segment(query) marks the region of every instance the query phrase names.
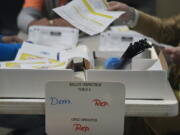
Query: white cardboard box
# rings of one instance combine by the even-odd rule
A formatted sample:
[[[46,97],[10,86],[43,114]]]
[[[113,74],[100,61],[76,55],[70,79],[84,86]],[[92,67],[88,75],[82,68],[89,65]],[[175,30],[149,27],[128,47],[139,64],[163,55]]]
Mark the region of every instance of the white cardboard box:
[[[153,100],[151,99],[159,100],[163,100],[171,90],[166,88],[168,82],[167,77],[167,73],[163,68],[154,49],[150,49],[150,57],[144,57],[136,58],[132,61],[131,68],[132,69],[121,70],[117,70],[97,69],[90,69],[86,71],[86,79],[89,81],[99,81],[116,82],[120,82],[124,84],[125,84],[126,90],[126,99],[139,99],[143,100],[144,99],[148,99]],[[96,52],[97,61],[99,61],[95,64],[98,65],[100,63],[101,66],[98,67],[102,68],[102,63],[104,59],[114,55],[117,57],[117,53],[100,52]],[[121,53],[118,54],[121,55]]]
[[[40,70],[32,69],[34,70],[26,69],[2,69],[1,67],[0,72],[0,97],[6,97],[19,98],[44,98],[45,96],[45,84],[49,81],[66,81],[73,80],[74,74],[74,72],[75,71],[66,69],[67,70]]]
[[[126,92],[133,96],[131,99],[126,97],[126,116],[173,116],[177,115],[178,111],[178,103],[174,94],[166,78],[166,73],[167,72],[161,69],[161,64],[157,58],[155,51],[151,51],[150,56],[151,54],[151,59],[140,59],[138,57],[135,61],[137,62],[141,60],[149,64],[142,64],[145,65],[152,65],[152,67],[159,70],[154,70],[148,71],[144,70],[144,71],[111,71],[95,69],[87,70],[86,73],[87,76],[84,75],[84,71],[79,74],[75,73],[71,70],[60,71],[58,70],[32,70],[10,69],[0,69],[0,91],[1,99],[0,103],[1,113],[6,114],[44,114],[44,88],[44,84],[47,81],[64,81],[73,79],[81,81],[82,80],[88,80],[92,79],[94,81],[98,80],[103,81],[103,80],[108,81],[112,81],[112,76],[114,73],[117,79],[113,77],[114,81],[120,81],[120,74],[128,75],[132,73],[137,76],[134,77],[135,82],[137,82],[139,77],[145,82],[150,79],[148,76],[151,76],[152,80],[156,72],[159,78],[165,77],[164,79],[159,79],[155,77],[153,81],[157,80],[157,82],[161,82],[166,85],[159,87],[163,87],[166,89],[158,89],[158,91],[152,89],[154,84],[146,82],[146,86],[141,87],[142,82],[135,85],[134,83],[130,84],[133,89],[127,89]],[[151,91],[157,93],[161,94],[160,97],[154,96],[158,99],[150,99],[146,98],[140,99],[137,98],[139,93],[141,93],[137,91],[142,91],[145,96],[152,94]],[[112,56],[115,55],[120,56],[119,52],[111,54]],[[103,55],[108,57],[109,55],[106,51]],[[141,55],[145,57],[149,56],[149,52],[148,55]],[[139,90],[137,86],[144,89]],[[100,55],[100,52],[96,52],[96,54]],[[164,100],[158,100],[160,98],[164,98]],[[142,73],[141,76],[139,76],[139,73]],[[14,97],[12,99],[7,97]],[[130,92],[133,91],[134,95]],[[157,65],[160,68],[156,68]],[[37,98],[43,98],[41,99],[35,99]],[[162,91],[163,93],[157,92]],[[159,77],[158,75],[163,75]],[[84,77],[83,79],[80,77]]]

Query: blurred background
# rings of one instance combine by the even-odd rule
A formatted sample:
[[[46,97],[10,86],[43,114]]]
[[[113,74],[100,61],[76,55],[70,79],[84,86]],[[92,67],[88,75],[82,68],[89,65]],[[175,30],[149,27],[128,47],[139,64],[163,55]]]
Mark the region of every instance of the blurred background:
[[[180,14],[180,5],[179,7],[180,3],[180,0],[155,0],[156,2],[156,9],[155,7],[156,11],[156,15],[160,17],[169,17],[173,16],[177,14]]]
[[[180,1],[180,0],[117,0],[115,1],[120,1],[125,3],[131,6],[150,14],[153,15],[165,18],[165,17],[169,17],[177,14],[180,13],[180,7],[179,9]],[[6,35],[13,35],[18,33],[17,22],[17,16],[21,9],[24,2],[24,0],[1,0],[0,7],[0,33]]]

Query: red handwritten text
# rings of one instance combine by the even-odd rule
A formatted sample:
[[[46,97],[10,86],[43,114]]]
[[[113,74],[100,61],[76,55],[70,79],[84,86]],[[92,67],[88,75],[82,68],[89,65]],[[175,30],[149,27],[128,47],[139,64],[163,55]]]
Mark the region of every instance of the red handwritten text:
[[[90,130],[90,128],[86,126],[82,126],[81,124],[73,124],[74,128],[75,126],[75,131],[79,131],[86,132]]]
[[[97,106],[104,107],[109,105],[108,102],[99,100],[100,99],[95,99],[91,102],[94,102],[94,105]]]

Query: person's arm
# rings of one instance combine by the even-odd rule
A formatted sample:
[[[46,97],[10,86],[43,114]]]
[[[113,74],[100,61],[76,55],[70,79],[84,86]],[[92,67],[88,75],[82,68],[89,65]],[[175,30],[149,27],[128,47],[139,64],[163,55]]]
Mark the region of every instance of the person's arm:
[[[28,31],[28,28],[31,23],[37,21],[42,18],[42,14],[41,13],[43,5],[44,0],[43,2],[43,0],[25,0],[25,2],[23,8],[18,16],[18,20],[17,18],[18,23],[18,27],[22,30],[26,32]]]
[[[133,28],[132,29],[144,34],[148,36],[152,37],[156,40],[160,42],[161,42],[175,46],[179,43],[180,27],[180,23],[177,22],[180,22],[180,15],[178,16],[166,19],[160,19],[160,18],[149,15],[138,10],[139,18],[135,27]]]
[[[112,1],[108,3],[108,10],[111,11],[125,11],[125,13],[118,18],[119,23],[122,25],[127,25],[131,28],[135,26],[136,25],[139,18],[139,15],[137,10],[123,3],[115,1]]]
[[[157,17],[152,16],[142,12],[134,9],[123,3],[117,2],[109,2],[109,6],[108,10],[115,11],[125,11],[126,13],[122,15],[119,19],[119,21],[124,22],[122,21],[126,22],[126,25],[130,26],[132,29],[151,37],[160,42],[161,42],[174,45],[174,46],[178,44],[179,40],[180,30],[180,15],[173,18],[165,19],[161,19]]]
[[[36,20],[40,19],[42,17],[41,12],[35,9],[31,8],[23,8],[19,15],[18,16],[18,20],[17,24],[18,22],[18,27],[25,32],[29,31],[28,30],[28,28],[30,24],[31,23]]]
[[[22,43],[24,41],[18,37],[14,35],[15,36],[3,36],[1,40],[3,43]]]
[[[64,19],[60,18],[56,18],[48,21],[50,26],[60,26],[67,27],[71,27],[76,28],[74,26]]]
[[[0,43],[21,43],[24,41],[15,35],[9,36],[5,36],[0,34]]]

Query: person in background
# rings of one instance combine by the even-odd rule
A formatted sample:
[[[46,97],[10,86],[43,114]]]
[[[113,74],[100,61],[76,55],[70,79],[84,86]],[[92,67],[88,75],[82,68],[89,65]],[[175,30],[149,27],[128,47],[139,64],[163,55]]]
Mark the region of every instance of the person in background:
[[[123,3],[113,1],[108,3],[109,7],[108,6],[108,10],[113,11],[125,11],[125,13],[117,20],[124,24],[128,25],[131,29],[141,33],[147,36],[151,37],[160,42],[172,45],[174,47],[163,49],[163,52],[170,57],[173,62],[170,66],[170,69],[169,80],[179,102],[180,100],[180,95],[178,89],[180,90],[180,47],[178,47],[180,42],[180,14],[170,18],[163,19],[150,15],[138,10],[131,7]],[[144,121],[145,124],[143,126],[146,131],[145,134],[151,135],[179,135],[180,133],[180,127],[179,129],[180,121],[180,117],[176,116],[178,117],[170,118],[145,118]],[[138,135],[144,134],[143,131],[144,132],[143,128],[140,129],[138,128],[138,131],[142,131],[139,133],[135,133],[137,129],[130,132],[131,135],[134,134],[140,134]]]
[[[175,16],[171,18],[163,19],[153,16],[150,15],[138,10],[131,7],[123,3],[112,1],[113,2],[109,2],[109,6],[108,10],[115,11],[126,11],[125,14],[118,19],[118,21],[123,22],[127,25],[132,29],[138,32],[142,33],[155,39],[160,42],[173,45],[173,46],[177,46],[179,44],[180,38],[179,39],[180,31],[180,14]]]
[[[72,25],[65,20],[56,15],[52,10],[53,8],[58,7],[64,5],[71,0],[25,0],[25,2],[23,6],[23,8],[18,16],[18,26],[22,31],[26,32],[28,31],[28,27],[32,25],[39,25],[56,26],[62,26],[73,27]]]
[[[54,8],[64,5],[70,1],[72,0],[25,0],[25,2],[23,8],[20,13],[18,17],[18,26],[22,31],[26,32],[28,31],[28,27],[32,25],[39,25],[56,26],[63,26],[74,27],[65,20],[56,15],[52,10]],[[121,1],[127,2],[126,3],[136,7],[137,8],[149,13],[154,14],[154,0],[118,0]],[[151,6],[151,8],[147,8],[149,7],[150,4]]]

